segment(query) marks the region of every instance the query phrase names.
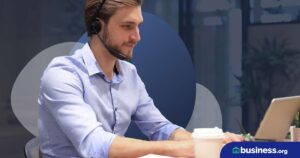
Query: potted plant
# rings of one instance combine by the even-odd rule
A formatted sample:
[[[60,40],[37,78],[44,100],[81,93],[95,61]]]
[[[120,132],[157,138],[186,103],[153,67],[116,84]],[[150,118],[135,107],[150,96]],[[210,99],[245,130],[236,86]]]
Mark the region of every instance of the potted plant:
[[[246,127],[247,131],[253,134],[256,130],[266,111],[272,99],[276,97],[285,96],[289,95],[289,93],[298,81],[298,77],[300,77],[300,71],[297,70],[300,63],[299,56],[300,58],[300,50],[292,47],[289,39],[278,37],[280,36],[274,36],[272,37],[265,37],[254,45],[249,45],[247,51],[243,56],[243,75],[235,78],[237,78],[241,85],[241,92],[243,112],[243,123]]]
[[[300,110],[299,110],[296,115],[295,120],[295,126],[296,128],[300,128],[300,113],[299,115],[300,111]]]
[[[291,141],[300,141],[300,109],[296,114],[294,121],[294,126],[292,126],[290,130],[291,136]]]

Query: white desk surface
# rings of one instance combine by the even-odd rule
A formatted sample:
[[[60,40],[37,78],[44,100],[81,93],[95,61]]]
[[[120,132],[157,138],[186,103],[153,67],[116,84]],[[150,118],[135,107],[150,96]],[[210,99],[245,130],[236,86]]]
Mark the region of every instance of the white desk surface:
[[[173,158],[171,157],[158,155],[151,154],[147,155],[139,158]]]

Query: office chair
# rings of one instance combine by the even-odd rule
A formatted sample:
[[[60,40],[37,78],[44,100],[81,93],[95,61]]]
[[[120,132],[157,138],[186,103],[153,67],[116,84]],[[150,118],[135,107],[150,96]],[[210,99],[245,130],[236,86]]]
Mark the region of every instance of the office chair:
[[[35,137],[36,138],[33,138],[27,142],[25,146],[24,153],[26,158],[41,158],[41,154],[39,148],[39,139]]]

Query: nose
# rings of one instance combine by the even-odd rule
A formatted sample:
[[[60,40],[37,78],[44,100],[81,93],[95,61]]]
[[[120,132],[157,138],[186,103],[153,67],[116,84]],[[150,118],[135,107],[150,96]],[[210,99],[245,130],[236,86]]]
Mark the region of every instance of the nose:
[[[135,41],[135,42],[139,42],[141,39],[140,32],[139,31],[139,27],[135,28],[137,29],[134,29],[131,35],[131,39]]]

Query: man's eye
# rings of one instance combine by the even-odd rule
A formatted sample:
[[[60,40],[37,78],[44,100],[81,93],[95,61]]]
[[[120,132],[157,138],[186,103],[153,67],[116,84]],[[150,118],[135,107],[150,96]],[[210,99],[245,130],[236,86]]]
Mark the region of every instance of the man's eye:
[[[134,27],[131,25],[122,25],[123,28],[128,29],[132,29]]]

